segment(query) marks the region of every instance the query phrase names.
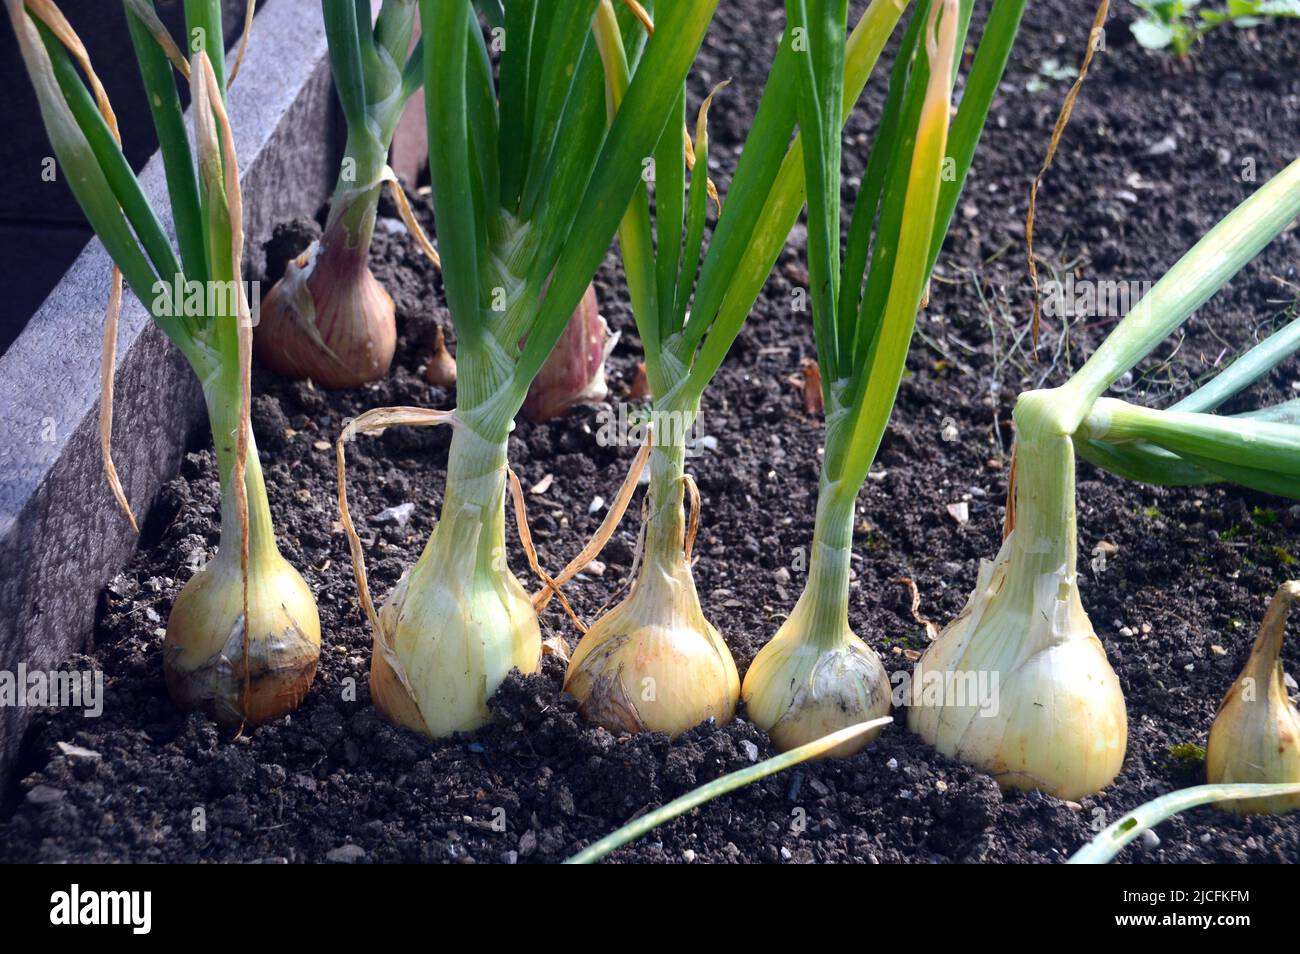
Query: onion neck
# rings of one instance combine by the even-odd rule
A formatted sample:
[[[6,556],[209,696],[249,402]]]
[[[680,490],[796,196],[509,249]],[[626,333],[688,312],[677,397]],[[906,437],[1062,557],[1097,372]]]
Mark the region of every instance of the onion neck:
[[[1279,693],[1279,698],[1285,699],[1287,695],[1284,673],[1280,664],[1281,654],[1292,604],[1300,595],[1300,582],[1292,581],[1283,584],[1270,602],[1246,665],[1239,679],[1249,676],[1258,683],[1268,687],[1269,691]]]
[[[374,136],[366,131],[350,131],[343,163],[333,196],[324,234],[321,240],[323,258],[319,266],[334,269],[348,268],[358,271],[368,267],[368,254],[376,222],[378,201],[383,187],[382,177],[387,164],[387,152]]]
[[[221,492],[221,540],[216,558],[239,562],[242,530],[234,486],[237,435],[239,426],[238,397],[231,400],[205,395],[219,473]],[[248,510],[249,556],[250,567],[261,561],[279,556],[262,469],[251,426],[248,433],[247,454],[244,478]]]
[[[508,442],[504,436],[497,440],[486,438],[467,426],[462,425],[455,428],[450,446],[443,501],[439,521],[424,550],[420,562],[431,566],[434,572],[442,572],[447,568],[432,565],[446,559],[462,562],[472,557],[474,574],[489,577],[497,576],[508,571],[505,559],[505,528],[504,501]],[[433,556],[435,548],[441,550],[438,557]]]
[[[663,434],[664,443],[653,443],[649,457],[650,479],[642,565],[628,599],[629,604],[651,606],[653,612],[660,615],[687,600],[693,612],[701,612],[692,574],[685,553],[684,471],[685,449],[683,434]]]
[[[817,511],[806,584],[791,617],[801,619],[800,635],[805,641],[823,650],[832,649],[842,644],[851,633],[848,621],[848,607],[851,566],[853,521],[856,502],[856,488],[845,488],[841,482],[831,482],[823,475],[819,491]]]
[[[841,645],[852,632],[847,622],[853,527],[858,492],[866,474],[857,480],[844,474],[842,464],[852,438],[850,409],[843,404],[844,386],[837,384],[831,387],[831,399],[826,408],[826,432],[812,544],[805,587],[791,615],[800,625],[795,629],[806,641],[825,650]]]
[[[649,498],[645,550],[645,559],[648,567],[651,563],[668,566],[684,561],[685,544],[684,483],[684,447],[675,443],[652,446],[649,459],[650,471]]]
[[[1070,406],[1054,391],[1033,391],[1022,395],[1014,414],[1017,427],[1013,546],[1013,553],[1008,572],[1008,589],[1030,586],[1043,575],[1064,572],[1063,587],[1068,581],[1072,590],[1077,568],[1077,524],[1075,478],[1075,457],[1071,433],[1061,415],[1070,415]]]

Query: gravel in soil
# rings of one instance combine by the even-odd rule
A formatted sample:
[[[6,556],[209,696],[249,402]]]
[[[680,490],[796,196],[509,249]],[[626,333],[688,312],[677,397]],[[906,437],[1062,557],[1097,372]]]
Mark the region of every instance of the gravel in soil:
[[[389,725],[368,703],[370,645],[336,511],[332,442],[346,419],[370,407],[405,403],[450,408],[453,397],[419,375],[436,323],[450,330],[438,277],[398,229],[377,230],[373,269],[395,298],[401,336],[391,377],[359,391],[330,393],[258,374],[253,412],[282,549],[318,594],[324,638],[319,675],[300,711],[237,737],[171,707],[161,680],[162,630],[176,592],[218,544],[218,501],[212,452],[199,444],[152,509],[138,556],[105,590],[93,644],[66,667],[104,671],[107,707],[99,720],[56,711],[36,716],[0,817],[0,861],[311,861],[546,862],[560,860],[638,814],[717,776],[773,754],[764,736],[740,717],[726,727],[703,725],[674,741],[655,733],[625,738],[584,724],[560,689],[563,667],[548,659],[538,675],[510,677],[494,698],[495,724],[472,736],[433,742]],[[1123,811],[1171,789],[1203,781],[1201,752],[1217,703],[1243,664],[1268,597],[1295,566],[1300,507],[1234,488],[1166,490],[1127,483],[1080,464],[1078,491],[1083,599],[1122,683],[1129,709],[1129,749],[1121,776],[1105,793],[1072,804],[1037,793],[1001,793],[989,777],[939,756],[896,724],[859,756],[793,769],[710,804],[615,853],[613,861],[1059,862]],[[981,558],[995,554],[1002,520],[1011,408],[1020,389],[1063,381],[1117,320],[1116,313],[1047,319],[1038,359],[1029,356],[1023,227],[1029,185],[1086,36],[1092,12],[1059,0],[1032,3],[941,261],[879,461],[859,501],[851,623],[894,671],[907,670],[927,639],[900,578],[916,580],[923,615],[944,622],[962,607]],[[1132,41],[1121,5],[1040,197],[1037,232],[1043,277],[1150,282],[1253,188],[1300,152],[1300,32],[1288,25],[1213,32],[1183,63],[1142,50]],[[728,640],[742,673],[797,597],[814,513],[821,422],[805,415],[791,378],[813,353],[808,316],[791,307],[806,279],[799,226],[703,406],[705,448],[689,462],[705,501],[696,572],[706,610]],[[413,564],[438,510],[448,439],[445,429],[393,429],[350,450],[349,486],[379,597]],[[604,516],[590,502],[613,497],[635,450],[598,443],[602,408],[583,408],[543,427],[521,422],[509,443],[512,462],[527,488],[553,474],[550,490],[527,499],[544,565],[559,568]],[[1296,296],[1298,236],[1288,232],[1121,386],[1132,400],[1165,403],[1287,317]],[[734,79],[712,111],[711,172],[724,190],[763,83],[767,53],[784,20],[777,3],[723,3],[691,81],[692,105],[720,78]],[[1132,862],[1300,861],[1300,826],[1294,818],[1237,818],[1205,808],[1174,819],[1121,856]],[[640,349],[613,255],[595,281],[603,312],[622,338],[610,361],[612,400],[624,399]],[[571,586],[570,599],[586,619],[624,589],[636,536],[630,519],[601,557],[606,569]],[[856,183],[883,92],[873,85],[846,132],[846,189]],[[1293,397],[1297,370],[1288,365],[1254,387],[1243,405]],[[562,614],[548,609],[543,629],[577,638]],[[512,566],[526,580],[527,565],[512,542]],[[1284,663],[1300,664],[1300,641],[1291,640]]]

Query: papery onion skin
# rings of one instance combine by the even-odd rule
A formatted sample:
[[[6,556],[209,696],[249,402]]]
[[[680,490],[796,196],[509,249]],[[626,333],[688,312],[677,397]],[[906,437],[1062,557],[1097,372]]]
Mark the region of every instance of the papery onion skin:
[[[504,547],[505,442],[489,441],[460,425],[452,439],[443,509],[420,560],[390,593],[379,611],[381,633],[375,633],[371,675],[372,702],[393,722],[436,739],[480,728],[492,719],[487,702],[513,667],[526,674],[539,670],[541,654],[540,627],[530,598],[501,557]]]
[[[705,618],[684,551],[683,487],[684,447],[674,439],[667,446],[655,445],[650,452],[651,480],[644,563],[626,599],[591,626],[574,652],[565,677],[565,690],[577,699],[581,715],[613,731],[657,731],[676,736],[710,719],[721,726],[733,718],[740,691],[740,680],[730,652],[717,629]],[[677,437],[685,438],[685,427]]]
[[[535,424],[560,416],[576,405],[602,402],[608,395],[605,368],[606,359],[617,339],[617,335],[611,336],[605,320],[599,313],[594,287],[590,285],[551,353],[530,386],[521,412]]]
[[[683,594],[678,604],[647,610],[648,597],[635,593],[599,620],[583,637],[573,655],[565,680],[565,691],[577,698],[580,712],[586,719],[615,732],[657,731],[676,736],[710,719],[721,726],[734,718],[740,679],[730,654],[717,631],[698,609],[684,605],[691,599]],[[642,588],[658,591],[680,585],[680,575],[675,582],[668,576]]]
[[[320,622],[313,596],[298,572],[276,552],[252,562],[249,577],[249,667],[244,665],[243,589],[239,560],[219,555],[191,578],[178,596],[169,615],[164,642],[164,676],[170,696],[180,709],[203,711],[228,728],[271,721],[293,711],[302,702],[314,678],[320,650]]]
[[[849,634],[838,645],[828,649],[790,628],[788,621],[754,658],[745,676],[742,694],[750,720],[768,734],[776,748],[784,752],[852,725],[887,715],[890,710],[889,678],[878,656],[856,636]],[[818,758],[845,758],[865,748],[880,734],[878,728],[826,752]]]
[[[1209,783],[1277,783],[1300,782],[1300,713],[1288,698],[1280,655],[1291,603],[1300,596],[1300,582],[1285,582],[1272,600],[1245,667],[1222,700],[1211,729],[1206,752],[1206,772]],[[1300,794],[1236,800],[1219,803],[1217,807],[1240,814],[1280,814],[1300,808]]]

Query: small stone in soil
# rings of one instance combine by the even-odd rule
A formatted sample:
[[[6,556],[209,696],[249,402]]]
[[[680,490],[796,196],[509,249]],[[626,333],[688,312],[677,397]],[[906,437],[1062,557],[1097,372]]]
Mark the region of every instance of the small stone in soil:
[[[26,796],[26,801],[30,804],[40,807],[47,807],[58,803],[64,799],[66,793],[61,789],[42,784],[36,786],[29,790]]]
[[[57,745],[61,753],[69,758],[90,759],[98,759],[102,758],[101,753],[69,743],[60,741]]]
[[[377,525],[387,525],[406,526],[414,512],[415,504],[410,501],[402,504],[386,508],[374,516],[370,522]]]
[[[338,847],[329,851],[326,856],[326,860],[331,863],[346,864],[354,864],[365,858],[365,851],[359,845],[351,844]]]

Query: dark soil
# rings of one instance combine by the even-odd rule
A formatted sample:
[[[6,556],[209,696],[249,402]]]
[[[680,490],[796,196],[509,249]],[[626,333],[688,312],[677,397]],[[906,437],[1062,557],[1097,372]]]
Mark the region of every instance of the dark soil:
[[[549,660],[539,675],[511,678],[496,697],[497,724],[470,737],[436,743],[390,726],[368,703],[370,636],[360,610],[335,505],[332,441],[346,418],[372,406],[410,403],[449,408],[453,395],[425,384],[419,372],[435,322],[447,325],[438,279],[406,239],[378,230],[374,270],[395,297],[403,335],[391,378],[356,393],[328,393],[259,376],[254,415],[283,551],[318,593],[324,636],[320,673],[301,710],[237,738],[171,706],[161,680],[162,627],[177,591],[216,542],[217,492],[211,453],[197,450],[154,507],[144,550],[107,589],[93,647],[68,665],[105,671],[108,708],[96,722],[63,712],[36,718],[0,826],[0,860],[558,861],[647,809],[772,752],[764,736],[740,717],[728,727],[701,726],[682,738],[617,736],[585,725],[560,690],[562,668]],[[1165,490],[1127,483],[1080,464],[1078,492],[1085,604],[1124,686],[1131,734],[1123,772],[1109,790],[1075,805],[1036,793],[1001,793],[989,777],[940,757],[896,724],[863,754],[790,771],[703,807],[612,856],[618,861],[1060,861],[1130,806],[1204,778],[1194,747],[1204,745],[1216,705],[1241,666],[1269,595],[1293,569],[1300,507],[1234,488]],[[926,644],[900,577],[917,581],[923,615],[944,622],[961,609],[981,559],[996,552],[1002,520],[1011,405],[1021,388],[1062,381],[1116,320],[1046,321],[1039,360],[1028,357],[1023,225],[1028,189],[1068,82],[1052,66],[1077,64],[1092,13],[1076,2],[1033,2],[952,231],[876,471],[861,496],[852,625],[897,671]],[[1129,34],[1121,4],[1040,199],[1037,229],[1045,276],[1151,281],[1255,186],[1300,152],[1300,31],[1288,26],[1216,31],[1183,63],[1138,49]],[[705,501],[696,575],[705,608],[727,638],[742,673],[799,593],[795,554],[811,537],[820,432],[788,380],[813,353],[807,314],[791,313],[791,288],[806,283],[798,230],[704,404],[704,425],[718,447],[690,462]],[[585,408],[540,428],[520,422],[510,456],[526,487],[554,473],[552,489],[527,501],[544,565],[558,569],[598,525],[591,500],[613,497],[633,450],[597,446],[597,409]],[[1295,298],[1300,239],[1287,233],[1126,384],[1132,399],[1162,404],[1284,318]],[[362,524],[374,589],[381,597],[415,559],[438,509],[448,438],[445,429],[406,429],[359,441],[350,454],[352,509],[363,516],[410,501],[416,508],[407,526]],[[734,79],[713,110],[714,175],[724,189],[762,84],[769,42],[783,22],[778,3],[724,3],[691,84],[695,100],[719,78]],[[1131,862],[1300,861],[1300,823],[1294,818],[1237,818],[1206,809],[1184,814],[1121,856]],[[613,397],[625,394],[640,350],[612,255],[596,280],[603,313],[624,336],[611,360]],[[606,573],[571,586],[573,605],[589,619],[625,585],[636,530],[631,520],[605,553]],[[847,174],[858,175],[884,84],[874,85],[850,127]],[[1254,387],[1249,403],[1294,397],[1294,365]],[[1102,540],[1116,546],[1102,572],[1088,568],[1088,553]],[[576,639],[564,616],[548,609],[543,628]],[[94,750],[99,758],[61,754],[59,741]],[[967,502],[970,522],[958,524],[947,507]],[[1300,641],[1291,641],[1285,663],[1300,667]]]

